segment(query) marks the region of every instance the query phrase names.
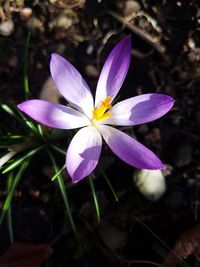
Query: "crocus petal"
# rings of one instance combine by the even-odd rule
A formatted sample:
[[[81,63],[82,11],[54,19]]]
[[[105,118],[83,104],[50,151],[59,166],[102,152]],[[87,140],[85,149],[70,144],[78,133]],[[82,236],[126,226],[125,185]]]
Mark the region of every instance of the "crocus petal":
[[[95,101],[95,106],[98,106],[102,100],[103,101],[107,96],[110,96],[113,100],[117,94],[120,89],[127,74],[130,63],[131,55],[131,36],[127,36],[121,41],[117,44],[111,52],[106,60],[101,72],[98,82],[97,87]]]
[[[57,88],[66,100],[72,105],[79,110],[83,112],[88,116],[91,116],[91,114],[93,107],[94,103],[93,102],[93,98],[90,90],[88,86],[85,81],[80,74],[72,64],[62,57],[54,53],[51,57],[50,68],[52,77],[57,87]]]
[[[149,122],[157,119],[161,117],[169,111],[172,107],[174,103],[174,99],[169,96],[161,94],[144,94],[142,95],[136,96],[120,102],[113,106],[109,111],[111,115],[106,121],[102,121],[103,124],[107,124],[123,126],[136,125]]]
[[[108,145],[115,154],[122,160],[128,164],[137,168],[142,169],[159,169],[163,168],[163,165],[159,158],[151,151],[133,138],[132,138],[126,134],[112,127],[103,125],[98,125],[98,129],[107,143]]]
[[[98,162],[101,150],[102,144],[102,139],[100,134],[95,127],[91,126],[90,126],[80,129],[73,138],[69,146],[66,157],[66,166],[69,174],[72,178],[72,180],[74,183],[79,181],[89,175],[95,168]]]
[[[63,105],[51,103],[47,101],[41,100],[28,100],[18,105],[17,107],[22,111],[33,119],[47,126],[54,128],[66,129],[70,129],[77,128],[89,125],[90,123],[89,119],[83,114],[80,112],[74,109],[67,107]]]

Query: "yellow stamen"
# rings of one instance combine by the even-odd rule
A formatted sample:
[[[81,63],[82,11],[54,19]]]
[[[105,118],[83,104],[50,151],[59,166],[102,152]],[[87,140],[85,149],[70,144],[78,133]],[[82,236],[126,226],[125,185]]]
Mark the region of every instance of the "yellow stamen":
[[[108,110],[113,106],[110,104],[111,100],[111,97],[109,96],[107,96],[105,100],[101,102],[101,103],[98,107],[94,108],[93,113],[93,118],[96,120],[104,120],[108,118],[111,114],[109,112],[105,112]]]

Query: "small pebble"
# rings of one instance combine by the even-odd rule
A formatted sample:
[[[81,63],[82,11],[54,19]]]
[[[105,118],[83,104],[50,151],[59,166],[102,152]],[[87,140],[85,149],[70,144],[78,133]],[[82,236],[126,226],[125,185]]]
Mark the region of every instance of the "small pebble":
[[[124,16],[128,16],[132,14],[133,13],[134,13],[138,12],[141,8],[140,4],[136,1],[130,0],[129,0],[125,2],[123,13]]]
[[[4,36],[9,36],[13,33],[14,29],[14,24],[12,20],[6,20],[8,21],[4,21],[0,23],[0,34]]]
[[[29,30],[34,31],[38,30],[42,31],[44,30],[44,26],[41,20],[40,21],[37,17],[33,16],[28,20],[27,21],[27,26]]]
[[[71,18],[66,16],[65,14],[62,14],[58,16],[54,22],[54,26],[56,27],[60,27],[66,29],[68,29],[72,24],[72,20]]]
[[[93,78],[97,78],[99,74],[99,73],[95,66],[94,66],[90,64],[88,64],[85,68],[85,72],[87,76]]]
[[[135,185],[142,195],[147,199],[151,201],[156,201],[160,199],[162,197],[166,190],[166,183],[165,178],[161,170],[149,170],[143,169],[135,172],[133,178]]]
[[[61,94],[60,93],[57,89],[54,83],[52,78],[50,76],[46,81],[43,86],[39,97],[40,99],[48,101],[54,103],[59,103],[59,99],[61,98]]]
[[[32,13],[32,9],[28,7],[24,8],[20,11],[19,15],[20,13],[20,17],[22,21],[26,21],[31,17]]]

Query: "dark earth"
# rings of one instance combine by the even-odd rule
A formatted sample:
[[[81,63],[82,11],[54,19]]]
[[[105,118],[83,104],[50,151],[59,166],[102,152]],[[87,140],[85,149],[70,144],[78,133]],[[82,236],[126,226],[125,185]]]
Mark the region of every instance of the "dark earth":
[[[65,103],[57,92],[50,78],[49,63],[51,53],[55,52],[61,54],[76,67],[86,80],[94,93],[101,68],[108,54],[118,41],[130,34],[132,38],[132,56],[130,68],[118,99],[122,100],[143,93],[163,93],[171,96],[176,100],[172,110],[159,120],[132,128],[124,126],[123,131],[133,136],[157,154],[166,166],[161,175],[166,182],[166,189],[159,198],[142,194],[134,180],[139,171],[121,161],[104,145],[101,159],[93,180],[100,209],[100,220],[98,220],[91,188],[88,179],[73,185],[65,169],[61,173],[67,190],[70,208],[76,229],[77,235],[73,231],[57,181],[51,181],[55,171],[48,154],[43,149],[31,158],[28,166],[14,189],[9,214],[5,214],[0,229],[0,267],[67,267],[158,266],[172,267],[179,266],[200,266],[200,88],[200,1],[108,0],[45,0],[41,1],[3,0],[0,3],[0,122],[0,156],[5,155],[9,149],[18,144],[16,140],[6,138],[11,134],[25,134],[25,142],[33,142],[33,146],[41,141],[24,129],[18,120],[3,109],[4,103],[16,111],[15,106],[25,100],[24,85],[24,78],[27,70],[29,82],[29,98],[42,98],[51,101]],[[44,127],[43,131],[49,136],[49,140],[65,151],[75,131],[53,131]],[[2,215],[5,201],[9,191],[8,184],[9,172],[0,175],[0,206]],[[64,164],[65,156],[52,149],[52,153],[60,169]],[[120,200],[116,201],[102,173],[102,168]],[[12,170],[14,180],[21,165]],[[1,172],[12,162],[13,158],[1,168]],[[20,257],[15,247],[21,243]],[[22,150],[16,158],[23,156],[27,151]],[[12,246],[13,250],[5,255]],[[26,251],[30,245],[30,252]]]

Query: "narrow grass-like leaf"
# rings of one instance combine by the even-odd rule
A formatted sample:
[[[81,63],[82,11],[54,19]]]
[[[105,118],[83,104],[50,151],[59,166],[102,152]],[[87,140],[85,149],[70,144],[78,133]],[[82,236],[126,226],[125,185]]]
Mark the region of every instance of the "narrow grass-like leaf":
[[[32,121],[29,120],[14,106],[13,105],[13,109],[7,105],[3,103],[0,103],[0,107],[6,112],[10,115],[14,116],[19,122],[21,124],[25,126],[28,126],[29,129],[31,129],[31,131],[38,135],[39,133],[38,129],[37,128]]]
[[[11,202],[14,191],[20,180],[29,163],[29,161],[27,160],[23,162],[20,167],[15,177],[14,178],[11,188],[5,200],[0,216],[0,227],[2,223],[5,215],[8,210],[8,209],[10,205],[10,201]]]
[[[32,121],[25,119],[27,120],[24,120],[25,125],[29,127],[29,129],[31,129],[33,133],[40,136],[39,131],[38,130],[32,122]]]
[[[31,33],[29,30],[26,40],[25,45],[24,57],[23,61],[24,65],[23,73],[24,79],[24,91],[25,99],[27,100],[29,97],[29,89],[28,72],[28,49],[30,41]]]
[[[3,210],[7,210],[9,207],[14,191],[20,180],[23,174],[29,163],[29,160],[25,160],[22,164],[18,172],[13,181],[11,189],[7,197],[6,198],[6,199],[3,206]]]
[[[38,132],[40,136],[44,142],[44,143],[48,143],[48,141],[45,135],[43,130],[42,125],[38,124],[37,125]]]
[[[51,178],[51,181],[54,181],[61,173],[65,167],[65,165]]]
[[[17,159],[12,163],[5,169],[4,169],[2,173],[4,174],[12,170],[21,164],[22,164],[22,162],[28,158],[32,157],[34,155],[46,146],[43,146],[45,145],[41,146],[37,148],[30,151],[23,156]]]
[[[30,128],[28,129],[31,129],[34,133],[38,135],[39,133],[38,129],[37,128],[32,121],[26,118],[21,112],[17,110],[18,112],[18,113],[22,119],[23,123],[27,126]]]
[[[73,218],[71,212],[70,208],[69,203],[68,197],[65,184],[64,183],[63,177],[62,177],[61,173],[57,175],[57,180],[61,194],[66,210],[66,212],[68,216],[70,223],[71,226],[73,231],[74,231],[75,236],[77,237],[77,232]],[[49,154],[50,159],[52,163],[56,174],[59,172],[59,167],[58,167],[56,162],[50,150],[47,149],[47,153]]]
[[[9,236],[11,244],[15,243],[14,242],[13,232],[12,221],[12,205],[11,202],[8,208],[7,215],[8,228]],[[11,172],[8,177],[7,184],[7,192],[10,192],[12,187],[13,181],[13,172]]]
[[[109,187],[114,197],[116,202],[120,201],[119,200],[117,195],[114,189],[107,176],[102,168],[98,165],[98,167],[101,173]]]
[[[63,150],[54,145],[51,145],[52,148],[56,151],[63,155],[66,155],[66,151]]]
[[[7,136],[3,136],[1,137],[0,135],[0,147],[4,147],[8,149],[10,148],[10,146],[18,144],[24,141],[25,137],[21,136],[13,136],[9,134]]]
[[[14,106],[15,110],[15,118],[23,125],[27,128],[26,126],[28,126],[28,127],[34,134],[39,135],[40,135],[39,131],[35,125],[34,122],[33,122],[25,116],[24,115],[19,109],[16,109],[18,108]]]
[[[0,158],[0,168],[5,164],[12,158],[16,155],[17,152],[15,151],[7,151],[7,153],[1,157]]]
[[[37,126],[39,132],[42,137],[44,136],[43,130],[41,125],[39,123]]]
[[[9,106],[5,104],[0,102],[0,106],[5,112],[14,117],[22,124],[25,124],[26,125],[25,121],[27,120],[17,108],[17,111],[15,106],[13,106],[13,109]],[[16,111],[18,112],[15,112]]]
[[[92,193],[95,207],[97,216],[98,223],[100,220],[100,210],[97,196],[94,185],[93,180],[93,175],[91,175],[87,178],[89,179],[89,183],[91,188]]]
[[[13,110],[7,105],[3,103],[0,103],[0,107],[7,113],[12,116],[15,116],[15,114]]]
[[[16,139],[14,140],[18,139],[22,139],[24,137],[21,135],[15,135],[7,134],[9,135],[0,137],[0,141],[5,141],[3,140],[8,141],[10,140],[8,139]]]

